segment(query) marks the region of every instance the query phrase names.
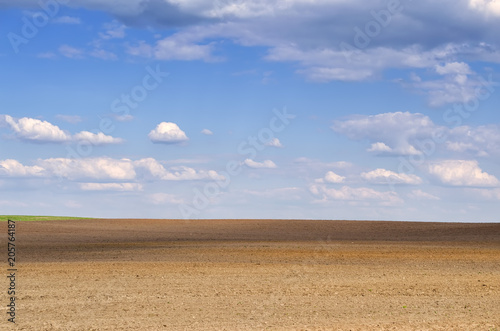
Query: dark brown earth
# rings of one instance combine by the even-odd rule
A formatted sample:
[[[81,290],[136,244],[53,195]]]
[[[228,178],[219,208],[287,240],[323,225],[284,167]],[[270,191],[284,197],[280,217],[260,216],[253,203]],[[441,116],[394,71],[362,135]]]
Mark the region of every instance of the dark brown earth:
[[[85,220],[17,222],[17,302],[16,329],[23,330],[386,330],[500,330],[500,224],[279,220],[128,220]],[[6,304],[2,304],[3,316],[0,329],[7,329]],[[2,290],[2,302],[7,303],[7,292]],[[6,247],[6,236],[2,236],[1,247]]]

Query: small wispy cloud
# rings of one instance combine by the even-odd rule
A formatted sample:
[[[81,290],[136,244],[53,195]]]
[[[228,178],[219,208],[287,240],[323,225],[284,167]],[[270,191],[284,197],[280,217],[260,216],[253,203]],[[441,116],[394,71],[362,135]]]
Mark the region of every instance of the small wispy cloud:
[[[204,129],[200,132],[203,134],[208,135],[213,135],[213,132],[211,130],[207,129]]]
[[[273,161],[269,160],[267,160],[260,162],[255,161],[251,159],[245,159],[243,163],[249,167],[252,168],[265,168],[269,169],[273,168],[277,168],[277,166]]]
[[[62,24],[76,24],[74,25],[80,24],[82,23],[80,18],[76,17],[68,16],[62,16],[58,17],[55,17],[52,21],[53,23]]]
[[[84,50],[80,49],[64,44],[65,45],[61,45],[58,49],[59,53],[65,57],[73,59],[82,59],[84,56]]]

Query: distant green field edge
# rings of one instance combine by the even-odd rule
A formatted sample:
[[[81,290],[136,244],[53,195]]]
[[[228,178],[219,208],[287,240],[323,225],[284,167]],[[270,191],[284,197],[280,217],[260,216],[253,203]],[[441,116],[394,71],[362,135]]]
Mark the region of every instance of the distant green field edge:
[[[89,219],[93,219],[95,218],[85,217],[78,217],[56,216],[42,216],[22,215],[0,215],[0,221],[6,221],[10,219],[10,220],[17,221],[38,221],[59,220],[76,220],[81,219],[79,220]]]

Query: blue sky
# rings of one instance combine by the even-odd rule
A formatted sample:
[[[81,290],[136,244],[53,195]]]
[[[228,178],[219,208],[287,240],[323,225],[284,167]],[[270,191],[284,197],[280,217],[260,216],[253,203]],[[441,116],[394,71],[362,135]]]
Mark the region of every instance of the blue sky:
[[[3,214],[39,214],[108,217],[185,218],[293,218],[497,222],[500,198],[500,59],[497,31],[500,27],[500,5],[493,0],[441,1],[335,1],[132,0],[118,6],[110,0],[41,1],[27,0],[13,2],[0,0],[1,41],[0,48],[0,205]]]

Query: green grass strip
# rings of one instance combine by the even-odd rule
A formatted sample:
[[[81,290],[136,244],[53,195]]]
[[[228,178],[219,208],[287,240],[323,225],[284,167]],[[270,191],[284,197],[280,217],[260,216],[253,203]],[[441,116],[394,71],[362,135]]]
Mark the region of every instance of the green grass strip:
[[[6,221],[9,219],[15,221],[37,221],[58,220],[69,220],[82,219],[80,220],[87,219],[91,219],[93,218],[82,217],[78,217],[56,216],[44,216],[22,215],[0,215],[0,221]]]

